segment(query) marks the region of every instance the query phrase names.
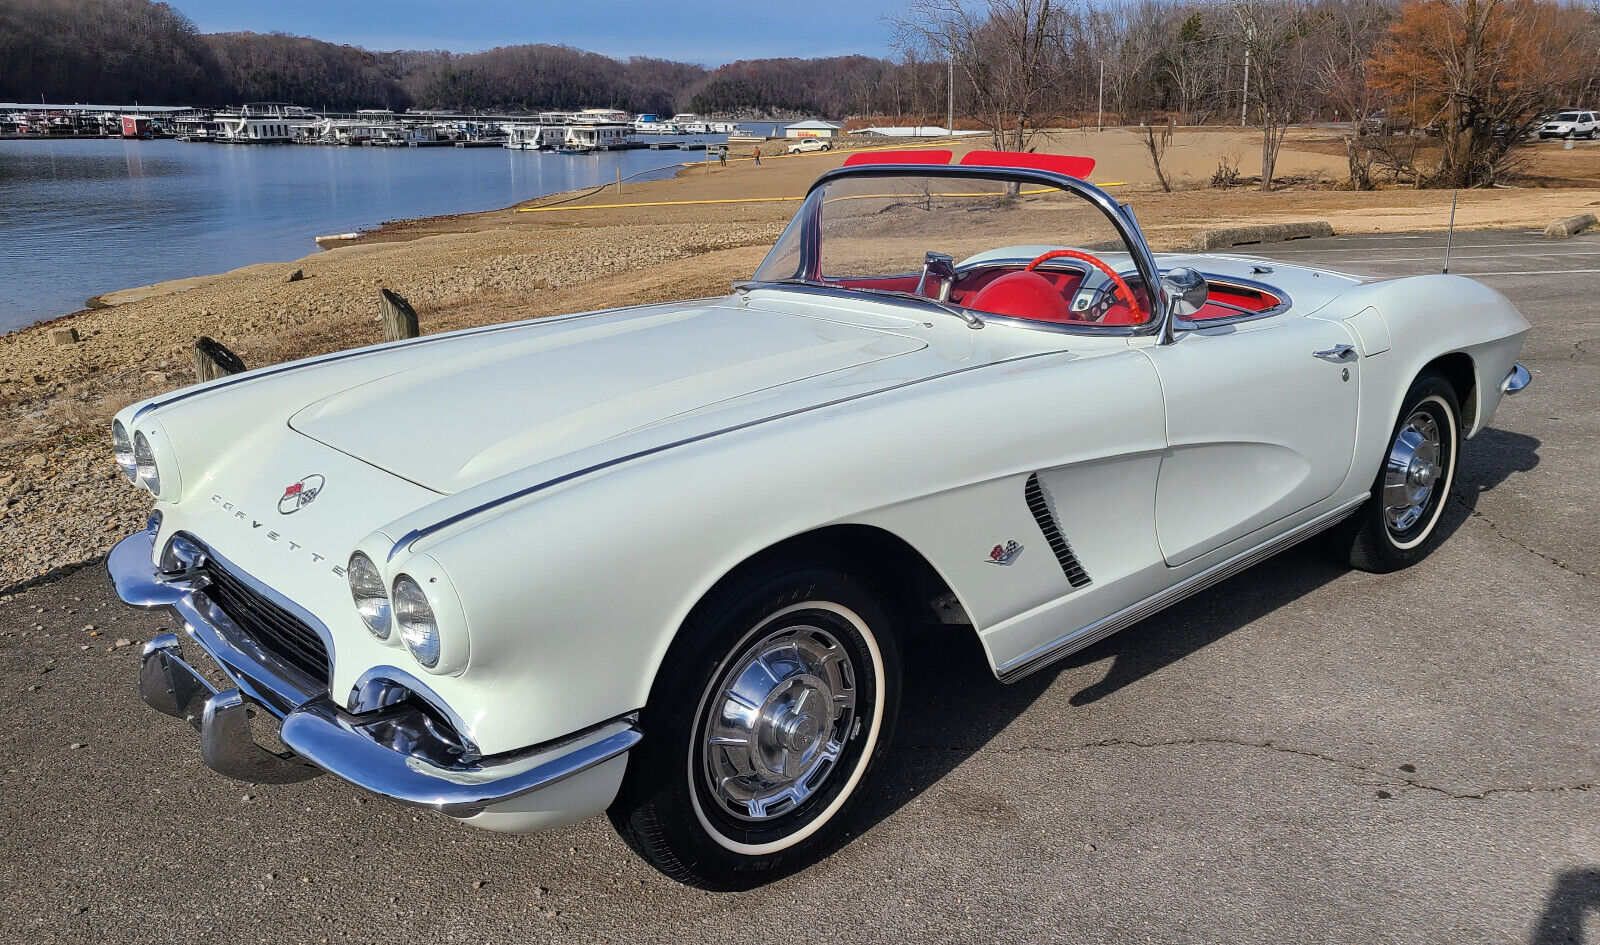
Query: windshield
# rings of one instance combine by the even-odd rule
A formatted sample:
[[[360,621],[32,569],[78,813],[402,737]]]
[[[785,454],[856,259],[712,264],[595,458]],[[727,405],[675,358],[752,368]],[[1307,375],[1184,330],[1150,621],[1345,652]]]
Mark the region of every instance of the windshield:
[[[798,283],[942,303],[945,307],[1030,322],[1125,328],[1149,324],[1152,307],[1127,244],[1106,211],[1079,193],[1044,183],[995,177],[911,175],[840,177],[815,188],[754,276],[754,281]]]
[[[1581,120],[1580,113],[1574,112],[1564,112],[1559,114],[1552,120],[1561,121],[1573,122]]]

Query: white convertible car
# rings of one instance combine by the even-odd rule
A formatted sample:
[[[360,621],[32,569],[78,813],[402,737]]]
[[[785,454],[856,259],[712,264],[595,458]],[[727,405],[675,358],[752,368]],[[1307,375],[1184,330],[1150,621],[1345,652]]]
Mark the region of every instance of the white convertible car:
[[[1355,567],[1385,572],[1428,552],[1465,441],[1530,377],[1517,361],[1529,325],[1498,292],[1448,274],[1386,280],[1231,256],[1153,255],[1131,210],[1087,182],[1087,159],[983,152],[862,154],[819,179],[755,276],[722,297],[503,324],[338,353],[240,374],[144,401],[119,412],[113,430],[117,464],[156,501],[148,527],[117,545],[108,566],[124,601],[175,610],[182,630],[147,644],[139,685],[148,704],[199,728],[202,759],[224,775],[276,783],[329,772],[363,789],[493,830],[533,830],[606,813],[632,847],[670,877],[711,888],[740,888],[783,874],[825,851],[889,747],[901,684],[899,655],[937,622],[971,627],[999,679],[1016,680],[1316,532],[1334,527]]]

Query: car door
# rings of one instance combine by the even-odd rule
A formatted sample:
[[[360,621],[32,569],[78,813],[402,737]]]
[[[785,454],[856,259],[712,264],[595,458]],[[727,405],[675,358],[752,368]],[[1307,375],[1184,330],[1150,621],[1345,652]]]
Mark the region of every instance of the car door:
[[[1180,331],[1172,343],[1144,348],[1159,376],[1166,408],[1168,444],[1159,468],[1155,508],[1157,537],[1167,565],[1176,567],[1333,496],[1349,472],[1354,451],[1360,370],[1352,336],[1342,323],[1287,313]]]

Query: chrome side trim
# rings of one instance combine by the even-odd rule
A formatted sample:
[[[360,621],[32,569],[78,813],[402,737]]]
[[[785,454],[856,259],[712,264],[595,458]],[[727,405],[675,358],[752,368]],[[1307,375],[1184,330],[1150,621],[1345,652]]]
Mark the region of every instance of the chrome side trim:
[[[1531,382],[1531,373],[1519,363],[1515,363],[1501,382],[1501,389],[1504,393],[1514,395],[1527,387]]]
[[[1013,682],[1146,618],[1183,599],[1231,576],[1300,541],[1337,524],[1367,501],[1369,494],[1364,493],[1359,497],[1296,527],[1266,540],[1118,612],[1039,647],[998,667],[995,675],[1003,682]]]
[[[935,375],[919,378],[871,391],[855,394],[819,404],[802,407],[640,450],[594,464],[486,501],[426,526],[412,529],[395,542],[387,557],[390,562],[407,546],[484,512],[568,482],[642,458],[769,423],[875,396],[881,395],[968,372],[987,369],[1037,358],[1060,356],[1066,352],[1058,350],[1032,353],[960,368]]]

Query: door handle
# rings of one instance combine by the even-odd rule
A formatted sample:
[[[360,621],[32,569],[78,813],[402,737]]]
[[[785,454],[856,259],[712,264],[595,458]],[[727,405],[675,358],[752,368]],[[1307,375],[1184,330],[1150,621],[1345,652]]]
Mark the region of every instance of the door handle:
[[[1355,350],[1353,346],[1348,344],[1340,344],[1328,349],[1317,351],[1313,353],[1315,357],[1337,360],[1342,360],[1351,358],[1355,356]]]

